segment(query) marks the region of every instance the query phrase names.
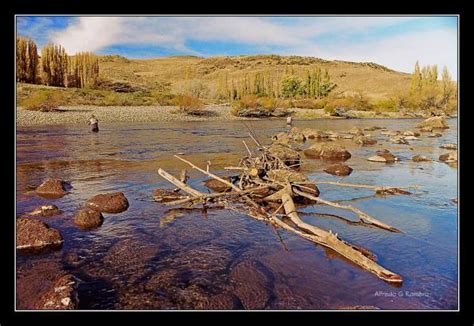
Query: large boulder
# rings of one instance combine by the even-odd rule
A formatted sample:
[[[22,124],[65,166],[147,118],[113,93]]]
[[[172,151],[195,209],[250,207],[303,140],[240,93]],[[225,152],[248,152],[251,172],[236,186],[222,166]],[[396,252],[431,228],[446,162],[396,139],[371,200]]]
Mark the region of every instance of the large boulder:
[[[445,118],[444,117],[436,116],[437,117],[432,117],[427,119],[423,121],[417,125],[417,128],[429,127],[441,129],[449,129],[449,126]]]
[[[84,229],[90,229],[95,228],[101,225],[103,221],[103,215],[99,211],[89,208],[83,208],[77,212],[74,218],[74,223],[80,227]]]
[[[328,143],[317,143],[313,145],[304,151],[305,156],[309,158],[323,159],[332,160],[348,160],[351,156],[350,152],[344,147],[340,145],[330,142]]]
[[[439,156],[439,160],[444,162],[447,163],[452,163],[457,162],[457,151],[451,151],[451,152],[443,154]]]
[[[299,153],[297,151],[286,145],[278,143],[276,143],[271,145],[268,149],[269,152],[276,157],[277,157],[283,161],[286,165],[294,167],[297,167],[301,165],[301,157]]]
[[[60,248],[63,242],[63,238],[58,230],[51,228],[45,223],[41,221],[33,219],[23,218],[16,218],[16,249],[40,249],[49,248],[53,249]]]
[[[353,170],[352,168],[347,165],[342,163],[338,163],[330,166],[323,170],[326,172],[326,173],[339,176],[346,176],[351,174]]]
[[[78,304],[77,285],[78,283],[76,278],[69,274],[58,276],[51,288],[50,288],[44,293],[34,305],[33,309],[46,310],[72,310],[77,309]]]
[[[119,213],[124,211],[128,209],[129,203],[125,195],[121,192],[114,192],[116,193],[100,194],[95,196],[89,199],[86,205],[91,208],[100,212],[107,213]]]
[[[36,193],[41,197],[54,199],[55,198],[59,198],[67,194],[66,186],[67,184],[66,182],[60,179],[46,179],[41,185],[36,188]]]

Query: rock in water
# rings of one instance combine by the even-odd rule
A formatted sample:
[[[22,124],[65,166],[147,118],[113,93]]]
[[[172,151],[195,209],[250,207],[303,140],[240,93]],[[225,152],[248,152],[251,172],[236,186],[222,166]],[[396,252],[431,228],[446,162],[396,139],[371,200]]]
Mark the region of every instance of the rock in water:
[[[439,160],[444,162],[449,163],[457,162],[457,151],[451,151],[453,152],[446,153],[439,156]]]
[[[395,137],[390,139],[391,142],[397,144],[402,144],[409,145],[409,142],[405,139],[406,138],[401,136],[397,136]]]
[[[295,167],[299,166],[301,163],[301,157],[299,153],[295,150],[283,144],[275,143],[268,148],[269,152],[283,161],[286,165],[290,166]]]
[[[353,170],[352,168],[345,164],[341,163],[337,164],[335,164],[330,166],[323,170],[326,172],[326,173],[339,176],[346,176],[351,174]]]
[[[88,200],[86,205],[91,208],[100,212],[105,213],[119,213],[124,211],[128,209],[129,203],[125,195],[121,192],[115,192],[117,193],[100,194],[95,196]]]
[[[363,136],[364,134],[364,132],[362,128],[356,127],[351,128],[348,132],[350,134],[357,136]]]
[[[426,126],[419,129],[421,130],[419,131],[424,132],[430,132],[430,134],[433,130],[433,127],[429,126]]]
[[[453,150],[457,150],[457,145],[455,144],[444,144],[439,147],[443,149]]]
[[[442,134],[440,133],[431,133],[431,134],[427,136],[431,138],[438,137],[442,137]]]
[[[47,198],[59,198],[67,194],[67,192],[65,188],[66,182],[62,180],[58,179],[48,179],[41,184],[41,185],[36,188],[36,192],[39,196]]]
[[[406,136],[413,136],[417,137],[421,135],[420,134],[419,132],[411,131],[406,131],[401,135]]]
[[[355,143],[364,146],[369,145],[373,145],[377,143],[377,140],[370,138],[366,136],[358,136],[354,138]]]
[[[16,218],[16,249],[39,249],[48,248],[55,249],[60,247],[63,243],[63,239],[59,231],[50,227],[45,223],[39,220],[23,218]]]
[[[370,157],[366,160],[370,161],[375,162],[387,163],[387,161],[384,157],[377,155],[375,155]]]
[[[449,126],[445,118],[443,117],[432,117],[425,120],[417,125],[417,128],[429,127],[443,129],[449,129]]]
[[[76,289],[77,287],[77,281],[71,274],[67,274],[61,276],[57,278],[52,287],[45,293],[44,293],[34,305],[34,309],[59,310],[72,310],[77,309],[78,301]]]
[[[346,148],[340,145],[331,143],[318,143],[313,145],[304,151],[305,156],[309,158],[323,159],[332,160],[348,160],[351,156],[350,152],[346,150]]]
[[[47,217],[50,217],[61,214],[62,212],[57,206],[53,205],[44,205],[39,207],[33,211],[27,214],[28,215]]]
[[[84,229],[90,229],[95,228],[101,225],[103,221],[103,217],[101,213],[99,211],[89,208],[83,208],[77,212],[74,218],[74,223]]]
[[[431,161],[431,159],[430,159],[425,156],[420,155],[416,155],[412,157],[412,160],[415,162],[424,162]]]
[[[271,138],[275,144],[276,143],[288,144],[290,140],[290,138],[287,133],[283,132],[281,132]]]
[[[216,192],[223,192],[233,189],[228,185],[223,183],[218,180],[214,179],[209,179],[204,182],[204,184],[205,186],[210,189]],[[229,178],[223,178],[230,182],[231,179]]]
[[[383,149],[376,152],[377,155],[382,157],[385,158],[387,163],[392,163],[399,160],[399,159],[388,150],[387,149]]]

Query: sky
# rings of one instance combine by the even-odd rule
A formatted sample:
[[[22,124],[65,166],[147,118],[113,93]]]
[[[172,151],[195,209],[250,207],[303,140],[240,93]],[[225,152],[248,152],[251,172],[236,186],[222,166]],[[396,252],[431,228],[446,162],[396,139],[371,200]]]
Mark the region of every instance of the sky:
[[[31,37],[41,47],[50,41],[63,46],[68,54],[84,51],[90,51],[100,54],[118,54],[130,58],[147,58],[180,55],[192,55],[204,57],[226,55],[270,54],[311,56],[329,60],[341,60],[361,62],[374,62],[402,72],[412,72],[417,59],[423,65],[447,66],[453,78],[457,80],[457,59],[458,55],[457,38],[458,18],[454,16],[336,16],[214,16],[155,16],[141,17],[123,16],[119,17],[39,16],[17,16],[17,35]]]

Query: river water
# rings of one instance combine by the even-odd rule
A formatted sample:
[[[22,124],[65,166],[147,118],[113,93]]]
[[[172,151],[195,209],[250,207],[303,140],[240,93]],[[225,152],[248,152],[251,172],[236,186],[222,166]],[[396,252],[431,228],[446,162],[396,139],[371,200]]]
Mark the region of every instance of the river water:
[[[393,145],[378,131],[370,132],[380,142],[373,146],[359,147],[350,140],[339,140],[353,155],[346,163],[355,170],[343,182],[397,186],[416,184],[423,186],[415,195],[376,197],[371,190],[319,185],[322,198],[352,205],[403,231],[399,234],[348,223],[325,213],[334,214],[357,220],[352,214],[318,205],[301,208],[302,216],[306,222],[337,232],[342,239],[369,249],[376,254],[379,264],[404,277],[403,286],[395,287],[358,268],[331,251],[242,214],[225,210],[185,211],[174,210],[151,200],[153,189],[172,187],[155,173],[160,167],[176,175],[186,166],[171,156],[183,152],[186,158],[201,166],[211,161],[211,170],[221,173],[223,167],[237,164],[240,157],[246,153],[242,140],[248,140],[247,125],[267,145],[272,134],[287,130],[284,121],[216,122],[172,122],[148,124],[101,124],[99,134],[90,133],[86,126],[23,127],[17,129],[17,217],[43,204],[55,204],[65,212],[61,215],[42,220],[61,231],[65,241],[61,250],[31,254],[17,253],[17,309],[29,309],[34,296],[44,290],[57,270],[66,271],[81,280],[79,287],[79,309],[341,309],[357,306],[376,307],[382,309],[457,309],[458,281],[458,206],[451,201],[457,196],[457,167],[440,162],[437,156],[448,151],[438,148],[443,143],[457,143],[457,120],[449,119],[450,128],[439,138],[422,137],[408,145]],[[104,224],[91,232],[82,230],[72,223],[74,214],[89,198],[99,193],[123,191],[130,203],[129,210],[119,214],[104,214]],[[295,122],[294,126],[346,132],[352,126],[367,127],[376,125],[393,130],[413,130],[418,120],[319,120]],[[60,199],[49,200],[39,197],[30,190],[49,176],[71,181],[72,192]],[[302,171],[314,180],[338,181],[342,178],[323,173],[326,162],[304,159]],[[401,160],[391,165],[369,162],[365,158],[386,147]],[[202,175],[190,170],[190,185],[205,192]],[[414,163],[410,159],[415,153],[431,157],[433,162]],[[300,146],[309,146],[311,141]]]

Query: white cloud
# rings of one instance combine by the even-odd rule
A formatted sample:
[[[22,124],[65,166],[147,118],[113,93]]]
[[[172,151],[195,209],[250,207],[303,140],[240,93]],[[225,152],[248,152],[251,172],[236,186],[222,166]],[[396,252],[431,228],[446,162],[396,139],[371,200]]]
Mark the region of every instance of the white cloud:
[[[379,27],[384,27],[424,18],[416,17],[293,17],[290,21],[276,20],[265,17],[189,17],[78,17],[65,30],[51,32],[51,40],[63,45],[68,53],[74,53],[80,51],[97,51],[112,45],[129,45],[133,44],[154,45],[181,52],[199,55],[197,51],[188,48],[185,43],[189,40],[230,42],[255,46],[256,50],[276,48],[287,48],[284,54],[310,55],[324,58],[357,61],[371,61],[382,64],[397,70],[410,72],[416,60],[420,60],[420,64],[432,64],[447,65],[453,75],[456,71],[457,53],[456,32],[448,29],[406,33],[381,38],[377,41],[345,42],[336,37],[354,33],[370,32]],[[335,35],[334,42],[325,43],[324,47],[318,45],[318,37]]]

